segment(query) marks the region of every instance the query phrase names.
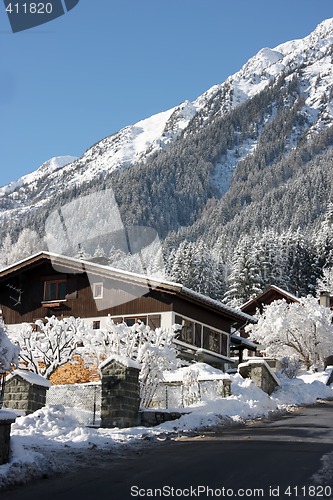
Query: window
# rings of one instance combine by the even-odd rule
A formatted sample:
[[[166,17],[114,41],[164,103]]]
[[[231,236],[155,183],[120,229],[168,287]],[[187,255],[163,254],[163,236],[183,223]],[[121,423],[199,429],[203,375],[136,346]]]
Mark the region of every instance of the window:
[[[154,330],[161,327],[161,316],[159,315],[152,315],[148,316],[148,326],[153,330]]]
[[[195,323],[195,340],[194,345],[201,348],[202,346],[202,325],[198,323]]]
[[[228,336],[226,334],[222,333],[221,338],[221,354],[227,356],[228,354]]]
[[[103,283],[94,283],[93,286],[93,298],[96,299],[103,298]]]
[[[100,329],[100,321],[96,320],[97,321],[93,321],[93,329],[95,330]]]
[[[222,332],[209,327],[201,323],[195,322],[178,315],[175,315],[175,323],[182,326],[182,329],[176,338],[185,343],[190,344],[203,349],[227,356],[228,354],[228,334]]]
[[[176,314],[175,319],[176,324],[178,324],[182,325],[182,328],[180,333],[178,337],[179,340],[189,344],[194,344],[194,323],[191,321],[183,318],[177,315]]]
[[[190,321],[186,320],[183,320],[183,325],[181,333],[179,339],[184,342],[189,344],[193,344],[193,331],[194,323]]]
[[[140,322],[146,325],[147,323],[147,317],[145,316],[141,317],[139,316],[137,317],[126,317],[125,316],[124,321],[127,325],[127,326],[131,326],[130,327],[139,322]]]
[[[203,329],[203,348],[217,353],[221,353],[221,347],[220,343],[221,335],[220,333],[204,326]]]
[[[45,301],[49,301],[62,300],[66,298],[67,289],[67,285],[66,280],[49,280],[51,281],[46,281],[44,285],[44,299]]]
[[[125,322],[128,326],[132,326],[139,321],[140,321],[146,325],[147,325],[153,330],[154,330],[161,327],[161,315],[147,315],[149,316],[123,317],[114,317],[110,318],[114,321],[115,324],[119,324]]]
[[[124,322],[124,318],[122,317],[113,317],[111,318],[113,322],[117,325],[122,323]]]

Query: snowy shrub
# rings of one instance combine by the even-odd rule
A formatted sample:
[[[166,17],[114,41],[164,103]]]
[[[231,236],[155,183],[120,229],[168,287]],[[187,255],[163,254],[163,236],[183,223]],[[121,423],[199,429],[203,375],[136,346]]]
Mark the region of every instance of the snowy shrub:
[[[184,406],[189,406],[199,401],[200,399],[200,387],[198,379],[199,375],[199,370],[193,367],[189,367],[184,370],[183,377],[183,402]]]
[[[142,366],[139,377],[141,389],[140,394],[142,407],[149,407],[158,385],[163,377],[163,371],[175,369],[178,366],[177,353],[173,340],[175,333],[169,330],[160,328],[153,330],[141,323],[135,326],[139,332],[140,344],[138,351],[137,360]]]
[[[160,328],[153,330],[148,326],[141,322],[129,327],[126,323],[116,324],[109,316],[105,329],[91,332],[86,332],[82,338],[84,346],[83,351],[83,355],[90,356],[93,352],[97,362],[104,360],[114,353],[141,363],[141,368],[139,377],[140,383],[140,389],[141,405],[146,408],[150,404],[165,370],[170,370],[176,368],[178,364],[176,347],[173,343],[175,332]]]
[[[265,306],[263,312],[257,315],[258,319],[257,325],[247,325],[246,330],[250,335],[250,339],[264,345],[267,356],[296,356],[306,368],[317,367],[324,364],[324,360],[332,351],[332,313],[329,308],[319,305],[317,299],[309,296],[307,298],[303,298],[296,302],[289,304],[284,300],[278,300],[269,305]]]
[[[299,359],[296,355],[291,355],[293,356],[285,356],[280,359],[280,366],[281,364],[280,372],[289,378],[292,379],[296,378],[297,374],[299,371],[301,367],[301,363]]]
[[[77,345],[81,340],[87,328],[81,320],[73,317],[62,319],[58,319],[53,316],[46,319],[46,324],[40,320],[36,320],[36,328],[27,323],[23,323],[16,338],[20,349],[19,357],[23,367],[47,378],[59,367],[70,361],[77,349]]]
[[[0,373],[2,372],[11,371],[13,366],[16,367],[18,364],[18,354],[19,350],[18,346],[14,345],[9,339],[5,328],[3,324],[0,324]]]

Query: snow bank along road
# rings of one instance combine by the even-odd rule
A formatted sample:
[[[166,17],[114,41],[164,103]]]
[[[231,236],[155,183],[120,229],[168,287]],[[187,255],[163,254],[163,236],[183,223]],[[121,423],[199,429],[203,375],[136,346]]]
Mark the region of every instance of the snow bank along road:
[[[41,498],[60,500],[71,500],[76,497],[82,500],[98,498],[121,500],[136,498],[175,498],[179,497],[206,498],[304,498],[333,498],[333,401],[324,401],[314,406],[300,409],[295,413],[270,420],[264,419],[244,425],[215,431],[194,438],[183,438],[146,449],[121,461],[106,464],[105,468],[91,466],[78,472],[57,478],[41,480],[23,487],[1,492],[1,500],[27,500]]]

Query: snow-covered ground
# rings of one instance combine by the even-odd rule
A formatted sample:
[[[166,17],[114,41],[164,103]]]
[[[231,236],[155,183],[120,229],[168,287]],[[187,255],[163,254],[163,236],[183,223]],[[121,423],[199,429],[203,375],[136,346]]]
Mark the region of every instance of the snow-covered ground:
[[[110,462],[129,449],[159,440],[177,436],[203,432],[205,430],[272,415],[276,412],[287,411],[296,406],[315,404],[317,399],[333,399],[333,386],[325,386],[330,370],[313,374],[304,373],[294,380],[280,377],[281,385],[270,397],[256,386],[248,379],[244,379],[238,374],[230,375],[232,382],[232,395],[226,398],[203,401],[185,409],[190,412],[179,419],[151,428],[139,427],[124,429],[112,429],[90,428],[82,426],[75,417],[67,415],[62,405],[50,405],[30,415],[18,417],[12,428],[10,463],[0,466],[0,489],[12,485],[26,482],[34,478],[44,477],[55,473],[69,471],[89,464],[96,457],[102,465],[104,460]]]

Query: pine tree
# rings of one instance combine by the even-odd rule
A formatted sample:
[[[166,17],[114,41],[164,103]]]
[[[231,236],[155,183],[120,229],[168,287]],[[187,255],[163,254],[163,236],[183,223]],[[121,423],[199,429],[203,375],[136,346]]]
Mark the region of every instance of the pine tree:
[[[98,245],[95,250],[93,256],[95,258],[105,257],[106,256],[104,248],[99,244]]]
[[[24,228],[20,234],[15,244],[13,244],[11,251],[11,263],[21,260],[34,254],[44,249],[45,245],[43,240],[38,236],[37,232],[28,228]],[[9,239],[8,242],[9,245]]]
[[[8,232],[4,239],[1,247],[0,256],[0,267],[2,268],[6,267],[12,263],[13,262],[12,257],[12,250],[13,244],[11,236]]]
[[[228,281],[228,289],[222,301],[233,307],[239,307],[248,300],[252,298],[262,291],[261,283],[260,270],[258,266],[258,262],[255,261],[252,250],[253,240],[248,236],[244,236],[239,242],[232,257],[231,272]]]

